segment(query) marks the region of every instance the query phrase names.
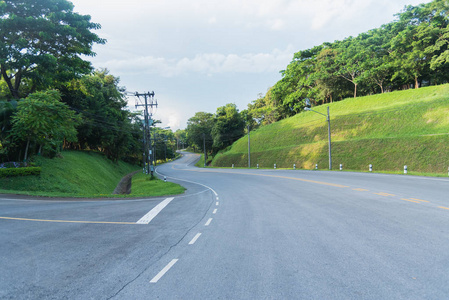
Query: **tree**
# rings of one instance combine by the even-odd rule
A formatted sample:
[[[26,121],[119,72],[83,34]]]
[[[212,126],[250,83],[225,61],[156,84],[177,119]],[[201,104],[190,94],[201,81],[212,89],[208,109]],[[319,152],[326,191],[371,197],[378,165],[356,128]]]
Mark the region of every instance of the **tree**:
[[[205,145],[207,150],[212,150],[212,146],[213,142],[211,134],[212,129],[214,125],[214,118],[213,114],[204,112],[197,112],[194,116],[189,119],[187,123],[187,129],[186,127],[187,136],[190,145],[197,147],[197,149],[203,149],[204,145],[205,140]]]
[[[213,146],[215,151],[223,149],[230,145],[244,135],[245,122],[242,117],[239,113],[237,108],[235,104],[225,104],[227,105],[218,108],[215,117],[214,125],[212,129]]]
[[[76,126],[80,120],[78,116],[76,116],[74,111],[70,110],[68,106],[60,101],[60,93],[54,90],[43,92],[37,92],[29,95],[27,98],[20,101],[17,106],[17,111],[12,118],[12,135],[19,140],[26,141],[26,146],[24,160],[26,161],[28,157],[28,153],[30,142],[36,142],[39,146],[39,155],[42,151],[42,147],[46,146],[50,149],[55,150],[62,145],[64,139],[71,141],[76,141]]]
[[[183,148],[183,147],[187,142],[187,131],[185,130],[178,129],[174,134],[177,140],[177,150],[179,147]]]
[[[124,94],[124,88],[119,86],[119,79],[110,74],[108,70],[99,70],[88,76],[84,76],[80,79],[72,80],[67,86],[62,89],[63,96],[62,100],[82,116],[83,122],[77,127],[78,131],[78,142],[68,145],[72,148],[77,149],[93,149],[101,151],[107,155],[110,159],[115,160],[132,153],[130,149],[141,137],[141,130],[137,121],[129,111],[124,110],[127,104]]]
[[[92,47],[94,43],[102,44],[106,42],[90,30],[99,29],[100,25],[90,21],[90,16],[73,13],[73,4],[66,0],[0,0],[0,65],[0,73],[7,85],[12,97],[17,99],[34,91],[39,87],[44,89],[58,81],[66,81],[81,74],[86,74],[92,71],[90,63],[81,59],[80,55],[93,56]]]

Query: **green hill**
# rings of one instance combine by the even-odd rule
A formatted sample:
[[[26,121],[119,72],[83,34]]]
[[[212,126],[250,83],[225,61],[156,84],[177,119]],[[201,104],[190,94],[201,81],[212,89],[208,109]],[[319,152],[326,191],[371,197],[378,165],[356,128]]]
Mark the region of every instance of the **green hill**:
[[[449,162],[449,85],[441,85],[412,90],[400,91],[350,99],[312,108],[325,115],[329,105],[331,120],[333,169],[338,169],[341,163],[346,170],[368,170],[368,165],[372,163],[374,171],[402,171],[405,164],[411,172],[447,173]],[[326,117],[313,112],[306,112],[261,128],[251,132],[251,165],[272,168],[275,162],[278,168],[292,168],[293,164],[302,169],[313,169],[317,162],[321,170],[328,168],[328,138]],[[212,166],[230,167],[233,163],[237,167],[247,167],[247,135],[233,144],[229,151],[217,155],[212,162]]]
[[[91,152],[75,151],[63,151],[62,156],[51,159],[40,157],[36,157],[36,163],[42,167],[42,171],[40,176],[32,176],[5,178],[0,178],[0,193],[27,194],[45,196],[88,197],[105,197],[110,196],[122,178],[126,175],[132,172],[140,169],[140,167],[120,161],[116,163],[106,158],[103,154]],[[171,195],[183,193],[185,189],[177,184],[155,180],[149,181],[147,176],[142,176],[142,174],[137,174],[133,179],[132,193],[128,196],[140,197],[145,196],[152,196]]]
[[[63,151],[62,156],[51,159],[40,157],[36,157],[36,163],[42,167],[42,171],[40,176],[32,176],[5,178],[0,178],[0,192],[5,193],[11,191],[22,191],[29,194],[42,195],[93,196],[110,195],[113,191],[122,177],[129,173],[138,169],[138,167],[122,162],[115,163],[107,159],[104,155],[92,152],[70,151]]]

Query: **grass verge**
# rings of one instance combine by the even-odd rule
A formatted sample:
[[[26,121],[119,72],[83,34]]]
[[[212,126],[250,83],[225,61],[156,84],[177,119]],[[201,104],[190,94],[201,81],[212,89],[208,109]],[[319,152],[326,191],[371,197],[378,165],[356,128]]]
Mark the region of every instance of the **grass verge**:
[[[42,157],[37,157],[36,162],[42,169],[40,176],[29,176],[5,178],[0,178],[0,193],[9,194],[19,194],[35,196],[57,197],[90,198],[115,197],[123,198],[126,197],[133,197],[133,195],[111,195],[117,185],[124,176],[139,169],[139,166],[131,165],[124,162],[113,162],[100,153],[81,151],[63,151],[61,157],[50,159]],[[164,189],[168,186],[155,185],[152,191],[144,190],[137,196],[154,196],[161,195],[164,193],[154,188]],[[168,194],[175,194],[170,187]]]
[[[186,189],[180,185],[170,182],[165,182],[155,177],[151,181],[149,176],[143,173],[139,173],[134,175],[132,179],[132,184],[130,197],[136,197],[147,196],[151,197],[160,196],[176,195],[184,193]]]

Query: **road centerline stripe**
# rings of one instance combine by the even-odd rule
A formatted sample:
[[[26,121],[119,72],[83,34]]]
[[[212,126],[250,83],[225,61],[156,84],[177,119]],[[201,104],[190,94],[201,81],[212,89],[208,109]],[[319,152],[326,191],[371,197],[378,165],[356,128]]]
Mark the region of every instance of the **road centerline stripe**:
[[[197,233],[193,239],[189,242],[189,245],[193,245],[198,239],[201,235],[203,233]]]
[[[157,205],[140,219],[135,223],[138,224],[148,224],[174,199],[172,196],[172,198],[168,198],[163,201]]]
[[[392,196],[390,197],[395,197],[396,195],[388,193],[382,192],[378,192],[380,193],[374,193],[374,194],[382,196],[388,197]]]
[[[217,209],[214,209],[213,214],[216,214],[217,213]]]
[[[173,259],[170,263],[159,272],[150,282],[151,283],[156,283],[171,269],[178,260],[179,259]]]
[[[421,203],[418,201],[416,201],[404,198],[401,198],[401,200],[402,200],[415,203]]]
[[[205,226],[209,226],[213,219],[211,218],[209,218],[207,222],[206,221]]]

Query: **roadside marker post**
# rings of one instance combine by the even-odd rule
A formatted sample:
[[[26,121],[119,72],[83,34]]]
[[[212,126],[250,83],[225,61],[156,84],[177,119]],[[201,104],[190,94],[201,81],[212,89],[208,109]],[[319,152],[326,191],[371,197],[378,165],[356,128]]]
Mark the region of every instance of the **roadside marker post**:
[[[259,169],[259,164],[257,164],[257,169]]]
[[[294,170],[296,170],[296,164],[294,164],[293,167]]]
[[[166,176],[164,176],[164,182],[168,181],[166,180]]]
[[[318,170],[318,164],[316,164],[315,167],[316,170]]]
[[[404,167],[404,174],[408,174],[408,169],[406,164]]]
[[[369,171],[372,172],[373,168],[372,169],[372,164],[370,164],[369,167]]]
[[[342,163],[341,165],[340,163],[340,171],[342,171],[343,167]]]
[[[274,169],[278,168],[277,167],[275,163],[274,165]]]

